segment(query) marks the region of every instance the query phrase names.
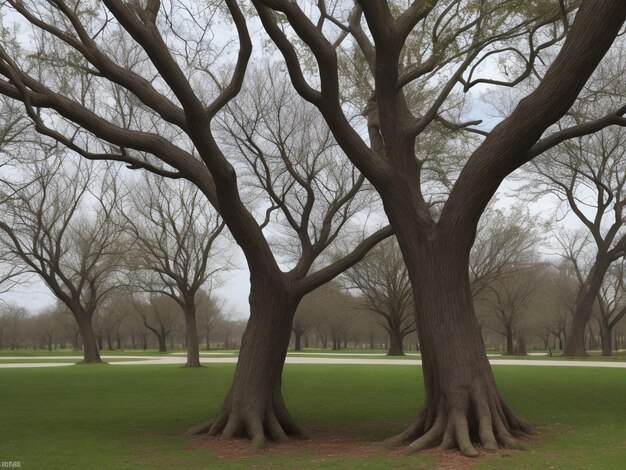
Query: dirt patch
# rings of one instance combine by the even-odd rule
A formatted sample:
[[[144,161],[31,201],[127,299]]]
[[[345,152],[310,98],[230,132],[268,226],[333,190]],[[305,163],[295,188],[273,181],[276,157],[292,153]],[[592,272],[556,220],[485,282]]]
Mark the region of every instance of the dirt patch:
[[[258,451],[251,448],[250,441],[243,439],[226,439],[219,437],[207,437],[203,436],[195,439],[190,445],[190,449],[209,449],[225,461],[256,461],[260,456],[271,455],[276,456],[287,455],[291,453],[310,453],[314,458],[319,459],[343,457],[367,457],[382,456],[396,460],[407,457],[407,447],[388,449],[384,448],[379,440],[375,440],[359,432],[352,427],[344,425],[327,425],[321,426],[316,423],[315,428],[307,427],[310,439],[301,440],[291,440],[281,443],[272,443],[265,449]],[[518,451],[503,450],[494,454],[478,448],[481,453],[477,458],[466,458],[458,450],[446,451],[435,449],[424,451],[423,455],[430,456],[436,463],[435,468],[439,470],[466,470],[471,469],[493,456],[511,455]],[[383,423],[377,422],[376,427],[381,428],[398,429],[398,423]],[[368,428],[359,423],[359,429]]]

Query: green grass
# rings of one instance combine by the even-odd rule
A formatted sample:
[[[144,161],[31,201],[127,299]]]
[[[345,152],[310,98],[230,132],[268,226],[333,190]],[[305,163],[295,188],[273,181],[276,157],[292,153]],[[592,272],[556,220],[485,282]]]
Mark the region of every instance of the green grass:
[[[182,436],[184,429],[216,413],[235,369],[233,364],[213,364],[201,369],[184,369],[179,366],[94,367],[90,366],[32,369],[0,369],[0,461],[22,461],[22,468],[68,469],[250,468],[251,461],[223,460],[206,448],[193,448],[193,440]],[[623,469],[626,452],[626,372],[616,369],[516,367],[496,366],[494,370],[502,393],[520,414],[538,427],[539,431],[528,443],[529,452],[501,453],[479,463],[479,469],[542,469]],[[362,438],[377,440],[399,431],[416,412],[422,397],[422,386],[417,367],[326,365],[286,365],[283,389],[290,409],[300,421],[313,428],[335,424]],[[253,461],[260,468],[433,468],[433,459],[427,455],[388,458],[384,453],[375,457],[321,457],[309,451],[293,451],[286,453],[261,453]]]

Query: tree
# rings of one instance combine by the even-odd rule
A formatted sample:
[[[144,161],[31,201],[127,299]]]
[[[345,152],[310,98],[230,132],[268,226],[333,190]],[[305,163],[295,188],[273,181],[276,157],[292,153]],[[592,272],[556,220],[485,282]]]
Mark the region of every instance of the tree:
[[[33,332],[34,336],[38,341],[41,346],[47,348],[48,351],[52,351],[56,339],[58,339],[61,329],[55,314],[55,308],[53,307],[42,312],[31,318],[31,323],[29,329]]]
[[[54,318],[59,328],[63,333],[64,338],[63,342],[69,341],[71,343],[72,349],[76,351],[81,349],[80,338],[80,328],[72,313],[65,304],[58,300],[52,312]]]
[[[176,317],[175,310],[179,307],[172,298],[163,294],[151,294],[147,302],[135,303],[135,310],[141,319],[145,328],[152,332],[157,339],[159,352],[167,352],[167,339],[174,329],[176,324]]]
[[[333,281],[317,289],[306,296],[302,302],[303,308],[308,310],[307,314],[310,326],[316,329],[317,334],[325,350],[329,345],[330,338],[332,350],[341,350],[343,340],[344,348],[354,318],[357,314],[359,305],[356,298],[347,293],[337,281]]]
[[[115,349],[114,342],[117,339],[117,348],[120,349],[120,332],[122,324],[132,313],[132,303],[129,293],[122,291],[118,291],[116,296],[111,296],[97,309],[95,317],[96,323],[99,327],[102,333],[103,339],[106,343],[107,348],[111,351]]]
[[[225,268],[227,258],[218,259],[215,254],[215,242],[225,225],[211,210],[207,200],[195,186],[185,181],[168,182],[159,177],[146,176],[140,185],[136,185],[125,214],[125,226],[134,240],[132,262],[135,282],[145,291],[167,295],[179,305],[184,317],[187,352],[187,361],[185,367],[201,367],[199,355],[199,344],[196,314],[200,290],[209,279]]]
[[[405,337],[415,331],[415,325],[412,301],[411,287],[407,272],[402,255],[394,239],[387,239],[379,244],[359,263],[342,275],[349,287],[357,289],[364,298],[363,308],[372,312],[379,316],[380,325],[384,328],[389,337],[388,356],[404,356],[403,342]]]
[[[294,337],[294,347],[295,351],[302,351],[302,338],[312,327],[315,321],[314,319],[317,309],[315,303],[311,301],[312,295],[311,293],[303,298],[298,307],[294,316],[294,319],[292,323],[292,329]]]
[[[622,262],[611,266],[607,272],[603,285],[598,296],[598,307],[596,316],[601,335],[602,351],[602,356],[612,356],[613,334],[615,326],[626,316],[626,279],[625,275],[626,265],[626,261],[622,260]]]
[[[27,313],[25,309],[12,304],[2,305],[0,312],[0,340],[3,340],[11,350],[19,349],[25,336],[25,321],[27,318]]]
[[[209,292],[202,290],[199,293],[199,300],[197,310],[197,316],[199,320],[198,327],[204,337],[206,345],[206,349],[209,350],[214,329],[216,325],[223,316],[223,302],[221,302]]]
[[[6,195],[2,205],[4,213],[0,223],[0,242],[9,256],[4,261],[19,266],[41,278],[56,297],[65,304],[72,313],[78,325],[83,343],[84,363],[101,363],[97,343],[92,324],[94,314],[103,301],[120,283],[119,268],[123,247],[122,236],[114,224],[118,194],[112,173],[105,171],[100,174],[88,162],[82,162],[72,169],[69,161],[54,158],[48,154],[46,158],[22,168],[24,181],[16,182],[6,181],[1,193]]]
[[[425,405],[415,422],[391,443],[410,443],[414,451],[440,444],[444,449],[457,446],[465,456],[478,455],[470,436],[477,435],[486,449],[495,450],[499,445],[516,446],[514,435],[529,429],[499,396],[483,346],[479,325],[475,316],[468,273],[470,252],[482,213],[504,179],[523,164],[569,137],[588,134],[610,124],[626,124],[623,108],[613,109],[596,119],[578,123],[564,122],[564,128],[542,136],[553,124],[564,117],[620,31],[626,17],[622,1],[584,0],[569,23],[577,3],[538,2],[504,5],[487,2],[448,2],[414,1],[404,8],[402,2],[356,2],[353,9],[327,7],[327,1],[318,2],[305,12],[298,3],[286,0],[251,0],[267,33],[282,54],[296,91],[320,110],[344,152],[378,191],[404,257],[412,286],[426,392]],[[514,87],[536,71],[541,51],[557,44],[562,47],[536,87],[490,132],[475,127],[476,121],[461,121],[462,110],[450,103],[479,85]],[[458,173],[449,168],[450,192],[434,211],[422,180],[433,153],[422,153],[422,139],[435,124],[483,136]],[[480,77],[480,69],[492,59],[514,65],[514,77]],[[360,58],[362,74],[340,75],[340,52]],[[301,64],[313,64],[313,78],[307,76]],[[366,101],[349,92],[357,88]],[[370,141],[361,138],[366,127]]]
[[[243,252],[251,274],[250,314],[231,388],[217,419],[195,426],[189,433],[207,432],[231,437],[245,433],[257,447],[265,446],[267,434],[275,440],[302,433],[285,406],[281,391],[282,369],[289,341],[293,316],[301,298],[360,260],[375,243],[393,234],[388,226],[369,234],[343,258],[324,265],[320,256],[331,246],[352,213],[351,202],[364,181],[357,172],[339,162],[336,144],[328,151],[326,161],[354,176],[349,182],[328,180],[336,188],[319,185],[306,178],[308,163],[318,155],[301,145],[302,164],[292,167],[290,162],[278,162],[294,182],[282,188],[283,179],[265,181],[269,206],[258,212],[245,202],[239,184],[240,157],[219,145],[212,125],[241,90],[253,46],[243,13],[237,1],[202,3],[178,0],[172,8],[151,0],[146,3],[109,0],[90,4],[90,8],[74,9],[65,0],[55,0],[41,10],[36,3],[8,0],[6,22],[31,25],[35,39],[28,44],[15,37],[0,44],[0,94],[21,101],[38,131],[87,159],[123,161],[129,168],[147,170],[164,177],[189,180],[199,188],[215,208]],[[274,213],[290,226],[300,247],[290,269],[282,271],[265,229]],[[218,60],[212,28],[222,27],[225,22],[232,24],[231,35],[220,34],[220,41],[239,40],[239,50],[232,68],[217,68],[227,60]],[[254,176],[266,177],[264,167],[249,166]],[[265,113],[268,129],[276,114]],[[320,126],[301,127],[303,132],[315,132]],[[284,138],[269,143],[274,152]],[[320,189],[332,195],[328,199],[318,193]],[[298,207],[297,200],[309,201],[304,207]]]
[[[538,216],[533,216],[521,206],[514,206],[507,211],[488,207],[480,221],[470,256],[470,277],[472,294],[475,299],[480,299],[486,291],[489,291],[491,286],[502,278],[511,276],[511,269],[527,267],[529,259],[534,255],[534,251],[543,238],[540,232],[542,225]]]
[[[581,279],[572,321],[564,354],[568,356],[585,356],[585,329],[592,315],[592,310],[601,289],[604,277],[612,264],[626,255],[626,219],[625,215],[626,199],[626,131],[620,127],[608,127],[590,135],[584,135],[564,142],[533,162],[530,171],[533,181],[527,186],[532,187],[531,194],[538,195],[548,194],[554,196],[573,213],[589,235],[595,251],[594,259]],[[622,46],[609,54],[588,87],[588,97],[569,112],[578,121],[595,116],[614,106],[620,107],[626,100],[626,88],[621,74],[626,64],[626,57]]]
[[[510,271],[499,277],[494,283],[489,286],[484,301],[491,316],[496,331],[506,338],[506,355],[526,355],[525,342],[525,336],[522,326],[528,316],[529,308],[532,304],[533,296],[538,288],[542,277],[544,266],[528,263],[524,266],[511,266]]]

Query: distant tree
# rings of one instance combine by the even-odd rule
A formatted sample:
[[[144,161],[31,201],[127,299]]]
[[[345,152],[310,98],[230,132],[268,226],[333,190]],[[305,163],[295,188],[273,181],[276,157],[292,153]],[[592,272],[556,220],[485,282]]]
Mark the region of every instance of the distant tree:
[[[528,322],[533,296],[539,287],[546,266],[539,264],[534,264],[528,259],[525,265],[511,266],[509,273],[504,273],[494,282],[490,284],[484,295],[484,302],[490,315],[492,328],[503,336],[506,341],[506,355],[526,355],[526,336],[524,328]]]
[[[85,363],[101,362],[97,343],[92,324],[94,313],[103,300],[122,283],[119,274],[125,249],[122,234],[115,225],[119,195],[114,176],[108,169],[100,172],[86,161],[72,167],[70,161],[47,154],[46,159],[21,166],[22,174],[20,181],[5,181],[0,190],[4,198],[1,206],[3,213],[0,219],[0,244],[7,255],[4,260],[39,276],[58,299],[63,302],[72,313],[79,327],[83,345]]]
[[[604,277],[613,263],[626,256],[626,129],[622,127],[608,127],[590,135],[583,135],[566,141],[530,163],[528,174],[535,177],[524,189],[537,196],[550,194],[559,201],[559,210],[564,208],[574,214],[588,235],[589,244],[586,248],[593,251],[592,260],[582,276],[576,298],[576,303],[564,353],[568,356],[585,356],[585,329],[592,315],[592,310],[601,289]],[[626,63],[626,55],[622,46],[609,53],[588,85],[588,97],[569,112],[578,123],[615,106],[621,108],[624,113],[626,98],[626,86],[622,76]]]
[[[479,224],[470,258],[470,280],[474,299],[479,299],[492,284],[498,282],[501,278],[510,276],[512,267],[524,267],[542,240],[542,233],[546,228],[538,216],[531,215],[529,211],[519,204],[507,210],[496,209],[491,207],[486,210]]]
[[[209,292],[202,290],[198,294],[197,311],[196,315],[198,319],[198,328],[201,334],[204,338],[207,350],[210,350],[211,339],[213,335],[216,325],[223,316],[223,302]]]
[[[130,294],[125,291],[120,289],[115,296],[109,298],[97,309],[95,317],[103,336],[103,342],[106,342],[107,349],[112,350],[116,349],[113,343],[117,341],[117,349],[121,349],[121,344],[120,331],[123,323],[132,313],[132,302],[130,299]]]
[[[228,267],[229,261],[224,248],[218,251],[215,246],[216,239],[224,228],[224,223],[211,207],[206,198],[197,187],[186,181],[168,181],[158,177],[144,175],[140,184],[135,184],[128,201],[124,224],[132,239],[131,256],[133,282],[143,291],[162,294],[172,298],[178,305],[185,321],[185,334],[187,349],[187,367],[200,367],[197,322],[198,294],[210,279]]]
[[[56,305],[52,309],[52,314],[64,338],[64,342],[69,342],[74,350],[78,350],[81,348],[80,333],[80,328],[71,311],[61,301],[57,301]]]
[[[5,304],[0,307],[0,329],[3,335],[6,346],[12,350],[18,349],[22,346],[26,333],[25,328],[28,315],[25,309],[14,304]]]
[[[613,346],[613,336],[615,327],[626,315],[626,262],[623,258],[620,262],[615,264],[610,267],[606,274],[603,285],[598,295],[598,306],[596,316],[600,332],[603,356],[612,356]]]
[[[347,293],[337,281],[333,281],[308,294],[302,301],[307,313],[308,321],[310,328],[314,329],[323,348],[330,347],[334,350],[339,350],[345,346],[352,322],[357,314],[359,305],[356,298]]]
[[[140,317],[146,329],[153,333],[157,339],[159,352],[167,352],[167,341],[168,337],[176,327],[177,312],[178,306],[174,300],[163,294],[151,294],[146,301],[136,301],[134,304],[136,314]]]
[[[55,307],[47,309],[40,313],[30,318],[31,321],[29,327],[36,341],[43,347],[50,351],[52,351],[56,341],[58,341],[62,331],[55,314]]]
[[[415,332],[415,321],[411,286],[403,257],[394,238],[390,238],[380,243],[360,262],[344,273],[342,277],[348,287],[357,291],[363,300],[362,308],[370,311],[377,315],[381,326],[385,329],[389,337],[388,356],[404,356],[404,338],[408,335]]]
[[[310,295],[304,297],[297,309],[292,324],[292,330],[294,337],[294,347],[295,351],[302,351],[302,339],[312,327],[314,323],[314,319],[317,308],[314,301],[312,303]]]

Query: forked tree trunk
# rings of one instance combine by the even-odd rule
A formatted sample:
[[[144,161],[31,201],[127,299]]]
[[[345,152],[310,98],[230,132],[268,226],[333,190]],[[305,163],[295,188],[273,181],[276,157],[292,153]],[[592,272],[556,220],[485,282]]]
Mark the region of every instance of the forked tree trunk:
[[[404,352],[402,336],[400,332],[393,328],[389,330],[389,346],[387,356],[405,356]]]
[[[282,369],[290,341],[292,321],[299,299],[295,300],[289,297],[281,287],[264,280],[252,281],[250,297],[250,317],[243,336],[237,364],[232,384],[225,400],[221,411],[213,421],[202,423],[188,430],[187,434],[193,435],[204,433],[211,435],[220,435],[227,438],[244,436],[250,438],[255,449],[264,447],[268,438],[280,442],[289,436],[302,437],[302,431],[288,412],[284,402],[281,389]]]
[[[471,439],[477,439],[486,450],[496,450],[499,446],[520,447],[515,436],[530,431],[529,426],[519,419],[499,395],[487,357],[473,305],[468,272],[469,253],[459,253],[453,242],[433,241],[424,248],[415,245],[414,241],[403,239],[401,233],[398,237],[406,261],[413,288],[417,330],[422,354],[422,365],[425,387],[425,403],[416,420],[401,434],[389,440],[390,445],[410,443],[410,448],[415,451],[437,446],[446,449],[458,447],[465,456],[478,456]]]
[[[187,359],[185,366],[187,368],[196,368],[201,367],[199,349],[199,342],[195,312],[185,312],[186,337]]]
[[[82,363],[88,364],[95,363],[101,363],[102,361],[100,357],[97,338],[92,326],[92,320],[90,315],[81,312],[79,313],[73,313],[78,323],[80,335],[82,339],[84,357]]]
[[[593,306],[601,288],[606,273],[611,264],[609,259],[597,258],[595,263],[585,281],[580,287],[577,296],[570,330],[565,345],[564,356],[583,357],[588,355],[585,346],[585,335],[587,326],[592,313]]]

